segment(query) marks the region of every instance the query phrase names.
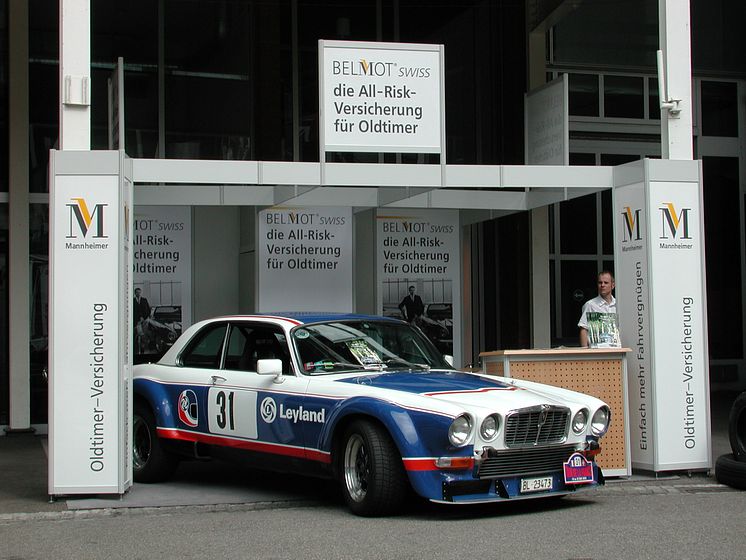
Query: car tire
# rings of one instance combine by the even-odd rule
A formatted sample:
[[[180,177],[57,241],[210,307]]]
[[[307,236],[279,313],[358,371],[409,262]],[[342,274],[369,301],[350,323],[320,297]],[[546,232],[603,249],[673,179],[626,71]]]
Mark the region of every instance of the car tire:
[[[356,421],[346,429],[340,449],[339,475],[345,499],[352,513],[362,516],[373,516],[388,515],[397,512],[408,492],[408,483],[399,452],[388,434],[382,427],[367,421]]]
[[[732,450],[734,457],[739,461],[746,462],[746,392],[742,392],[735,400],[731,408],[729,416],[729,437]]]
[[[157,437],[156,425],[153,413],[148,406],[141,402],[136,402],[134,407],[133,422],[133,477],[135,482],[150,483],[159,482],[170,478],[178,465],[178,459],[164,449],[161,440]]]
[[[716,478],[719,483],[727,485],[734,488],[746,490],[746,462],[739,461],[731,454],[723,454],[716,460],[715,471]]]

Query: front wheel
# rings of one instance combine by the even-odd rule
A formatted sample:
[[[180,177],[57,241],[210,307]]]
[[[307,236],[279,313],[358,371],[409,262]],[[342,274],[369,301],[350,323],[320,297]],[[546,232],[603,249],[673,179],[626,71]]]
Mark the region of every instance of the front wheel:
[[[157,436],[155,419],[149,407],[138,401],[134,406],[133,423],[133,477],[136,482],[149,483],[162,481],[168,479],[173,473],[178,465],[178,461],[176,457],[164,450],[161,442]]]
[[[362,516],[373,516],[390,514],[397,511],[407,493],[408,484],[399,452],[386,431],[377,425],[364,421],[356,421],[347,428],[342,442],[339,473],[345,499],[352,512]]]

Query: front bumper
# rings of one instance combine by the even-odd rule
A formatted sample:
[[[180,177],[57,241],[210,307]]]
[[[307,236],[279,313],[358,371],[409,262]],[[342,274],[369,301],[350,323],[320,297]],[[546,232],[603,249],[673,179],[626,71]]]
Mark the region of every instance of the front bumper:
[[[581,445],[564,445],[521,449],[499,450],[488,448],[474,454],[473,467],[468,469],[435,469],[409,473],[413,486],[418,493],[431,501],[453,503],[474,503],[536,498],[569,494],[595,487],[604,483],[603,473],[593,459],[599,450],[597,442],[587,442]],[[580,460],[584,467],[584,475],[578,478],[574,470],[565,466],[572,459],[578,460],[578,455],[584,456]],[[540,482],[539,489],[522,487],[521,481]]]
[[[587,490],[605,484],[601,469],[594,463],[593,468],[594,473],[592,482],[573,485],[565,484],[563,473],[546,473],[545,477],[552,477],[552,489],[542,491],[521,493],[521,481],[524,477],[518,476],[496,479],[450,480],[442,481],[442,499],[430,499],[434,502],[449,503],[478,503],[530,499],[552,496],[562,496]]]

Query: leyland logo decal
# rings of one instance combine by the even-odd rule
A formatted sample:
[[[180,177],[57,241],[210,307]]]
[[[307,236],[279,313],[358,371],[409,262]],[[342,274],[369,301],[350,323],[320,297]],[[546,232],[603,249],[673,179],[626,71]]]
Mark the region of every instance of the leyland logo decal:
[[[272,423],[278,418],[288,420],[295,424],[299,422],[304,422],[325,423],[325,409],[315,410],[308,410],[302,405],[295,407],[287,407],[282,403],[278,407],[275,401],[272,397],[267,397],[262,400],[259,408],[260,414],[263,420],[268,424]]]
[[[663,202],[659,208],[660,212],[660,240],[670,240],[673,242],[668,243],[660,241],[660,249],[691,249],[693,245],[685,242],[693,240],[690,230],[690,216],[691,208],[685,208],[677,209],[673,202]]]
[[[67,204],[68,214],[68,231],[65,239],[80,240],[85,240],[79,243],[69,241],[64,245],[68,249],[108,249],[108,243],[87,240],[96,240],[109,239],[106,230],[106,209],[109,205],[104,203],[90,205],[86,198],[71,198],[72,203]]]

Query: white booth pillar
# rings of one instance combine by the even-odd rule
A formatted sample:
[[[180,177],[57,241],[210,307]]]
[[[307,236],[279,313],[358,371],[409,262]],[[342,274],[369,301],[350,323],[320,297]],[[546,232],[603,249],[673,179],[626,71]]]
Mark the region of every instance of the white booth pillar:
[[[646,160],[615,167],[613,196],[617,308],[623,345],[632,349],[627,358],[631,452],[632,467],[653,471],[708,470],[711,466],[711,442],[705,272],[704,221],[703,216],[701,166],[699,161]]]
[[[9,197],[8,215],[9,257],[8,277],[10,297],[8,302],[9,312],[9,324],[14,328],[8,328],[10,411],[8,432],[22,432],[31,430],[30,399],[30,313],[29,309],[30,291],[29,264],[29,153],[28,145],[29,131],[28,6],[26,0],[13,0],[8,3],[9,65],[9,75],[13,77],[8,84],[9,104],[9,163],[8,167]]]
[[[59,140],[59,149],[70,150],[90,150],[91,81],[90,62],[90,0],[59,0],[59,101],[60,105]]]
[[[49,495],[74,494],[123,494],[132,483],[131,443],[132,439],[132,277],[133,189],[131,160],[121,151],[53,151],[50,155],[50,227],[49,446]]]
[[[661,98],[661,154],[663,159],[691,160],[693,155],[691,55],[690,0],[659,0],[659,39],[663,62],[659,79],[663,82],[665,99]]]

